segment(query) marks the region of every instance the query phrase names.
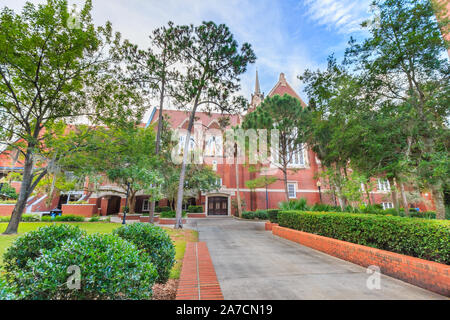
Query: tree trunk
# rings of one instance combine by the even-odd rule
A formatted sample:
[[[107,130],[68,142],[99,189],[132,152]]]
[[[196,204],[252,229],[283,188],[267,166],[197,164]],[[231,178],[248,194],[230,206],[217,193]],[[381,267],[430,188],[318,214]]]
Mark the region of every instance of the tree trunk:
[[[393,178],[388,178],[389,183],[391,188],[391,196],[392,202],[396,211],[399,212],[399,203],[398,199],[397,190],[395,182]]]
[[[187,159],[189,152],[189,148],[191,133],[192,128],[195,117],[196,110],[198,105],[198,101],[199,97],[197,95],[194,105],[193,109],[190,116],[187,131],[182,163],[181,168],[179,184],[178,186],[176,210],[176,218],[175,229],[182,228],[182,206],[184,191],[184,185],[186,169],[186,165]]]
[[[28,148],[25,159],[23,175],[19,195],[17,200],[16,205],[12,213],[11,218],[5,231],[4,234],[16,234],[18,229],[19,224],[28,199],[28,197],[32,190],[31,189],[32,181],[33,177],[32,173],[33,169],[33,155],[31,150],[34,146],[28,146]]]
[[[343,212],[345,209],[345,202],[341,193],[341,190],[340,186],[336,185],[335,187],[336,189],[336,193],[339,204],[340,207]]]
[[[160,151],[161,137],[162,133],[163,119],[163,107],[165,91],[165,86],[166,82],[165,77],[165,73],[163,73],[163,76],[161,84],[160,99],[159,113],[158,120],[158,126],[156,139],[155,154],[158,155]],[[149,210],[149,223],[153,223],[154,218],[155,202],[155,201],[152,197]]]
[[[368,185],[366,182],[364,185],[366,196],[368,200],[368,204],[371,205],[372,205],[372,202],[370,196],[370,191],[368,187]]]
[[[436,209],[436,219],[443,220],[445,220],[445,210],[444,197],[441,184],[437,185],[432,184],[431,188],[432,194],[434,201]]]
[[[237,154],[238,156],[237,148],[237,144],[235,144],[235,166],[236,186],[236,193],[237,205],[238,215],[241,219],[242,217],[242,210],[240,192],[240,188],[239,169],[238,159]]]
[[[402,200],[405,214],[405,216],[409,216],[409,206],[406,195],[404,185],[404,183],[400,183],[400,187],[401,195]]]
[[[283,177],[285,188],[286,201],[289,202],[290,198],[289,200],[288,182],[287,173],[287,168],[284,168],[283,171]]]
[[[128,214],[135,214],[135,209],[136,199],[136,195],[135,197],[136,192],[132,192],[129,199],[129,205],[128,203],[129,208],[128,209]]]

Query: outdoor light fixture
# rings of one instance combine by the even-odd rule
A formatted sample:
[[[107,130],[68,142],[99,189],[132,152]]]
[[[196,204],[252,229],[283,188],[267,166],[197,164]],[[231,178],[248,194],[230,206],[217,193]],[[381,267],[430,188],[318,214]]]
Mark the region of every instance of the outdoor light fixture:
[[[321,184],[320,180],[318,180],[316,185],[317,185],[319,192],[320,203],[322,203],[321,190]]]

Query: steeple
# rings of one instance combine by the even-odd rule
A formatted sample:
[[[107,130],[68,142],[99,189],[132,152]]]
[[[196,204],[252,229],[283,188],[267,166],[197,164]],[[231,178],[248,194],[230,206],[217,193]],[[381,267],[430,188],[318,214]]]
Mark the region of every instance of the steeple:
[[[260,86],[258,74],[258,70],[256,68],[256,75],[255,88],[255,92],[253,93],[257,94],[260,94]]]
[[[256,70],[255,87],[255,91],[252,95],[251,98],[251,102],[249,110],[249,112],[253,111],[257,106],[259,106],[264,99],[264,94],[261,93],[260,86],[259,78],[258,74],[258,70]]]

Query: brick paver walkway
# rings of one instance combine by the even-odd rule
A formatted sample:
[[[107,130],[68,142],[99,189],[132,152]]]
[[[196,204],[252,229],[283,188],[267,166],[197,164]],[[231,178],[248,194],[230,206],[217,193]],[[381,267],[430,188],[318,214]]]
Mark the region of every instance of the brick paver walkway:
[[[176,300],[223,300],[222,292],[211,259],[208,248],[205,242],[191,242],[187,244],[178,286]]]

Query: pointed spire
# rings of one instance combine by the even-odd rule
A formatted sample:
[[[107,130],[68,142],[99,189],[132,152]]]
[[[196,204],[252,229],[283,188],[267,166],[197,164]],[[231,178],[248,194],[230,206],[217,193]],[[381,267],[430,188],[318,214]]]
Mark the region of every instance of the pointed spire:
[[[257,95],[260,95],[261,91],[260,93],[260,86],[258,74],[258,70],[256,68],[256,77],[255,88],[255,92],[253,92]]]

